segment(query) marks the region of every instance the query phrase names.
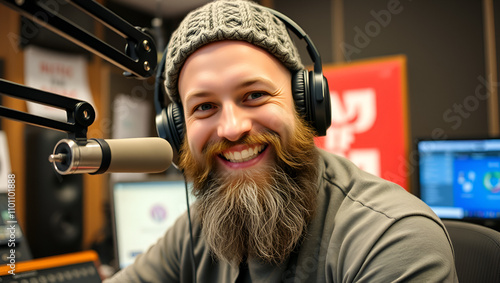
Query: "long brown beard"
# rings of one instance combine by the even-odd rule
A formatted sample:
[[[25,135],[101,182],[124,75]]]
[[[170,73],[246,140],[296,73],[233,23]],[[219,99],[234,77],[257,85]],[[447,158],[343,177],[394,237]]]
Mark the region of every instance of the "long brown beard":
[[[187,179],[193,182],[193,192],[197,199],[196,205],[200,216],[205,239],[215,256],[232,264],[239,264],[245,256],[256,258],[268,263],[279,263],[285,260],[302,238],[314,212],[317,193],[317,161],[318,155],[313,141],[314,133],[300,118],[296,118],[297,124],[293,137],[287,142],[282,142],[277,134],[269,132],[244,137],[238,142],[223,141],[208,144],[203,150],[206,163],[196,162],[186,142],[182,146],[179,165],[186,175]],[[241,171],[237,174],[220,172],[217,168],[216,155],[235,144],[268,144],[275,152],[275,164]]]

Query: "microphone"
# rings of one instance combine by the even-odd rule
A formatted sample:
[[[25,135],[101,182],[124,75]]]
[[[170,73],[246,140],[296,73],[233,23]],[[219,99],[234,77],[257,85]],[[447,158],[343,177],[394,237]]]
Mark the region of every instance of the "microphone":
[[[82,141],[77,141],[69,139],[60,140],[56,145],[53,152],[49,157],[49,161],[53,163],[55,170],[62,175],[87,173],[92,174],[101,174],[107,172],[156,173],[165,171],[171,165],[173,153],[170,145],[164,138],[147,137],[149,138],[107,139],[93,139]]]

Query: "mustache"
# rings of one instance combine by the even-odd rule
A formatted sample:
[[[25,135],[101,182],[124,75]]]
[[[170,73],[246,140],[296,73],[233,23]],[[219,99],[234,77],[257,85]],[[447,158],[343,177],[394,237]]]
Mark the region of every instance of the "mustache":
[[[302,132],[306,134],[304,135],[297,135],[298,141],[293,140],[289,145],[284,144],[278,133],[268,130],[261,133],[246,135],[236,141],[230,141],[226,139],[209,142],[201,149],[205,156],[212,160],[218,155],[232,147],[238,145],[245,145],[249,146],[262,144],[267,146],[270,145],[275,149],[275,153],[281,163],[285,164],[291,168],[300,168],[304,166],[304,160],[307,160],[307,156],[300,154],[289,154],[292,152],[301,152],[305,153],[303,140],[305,142],[309,138],[312,139],[313,135],[304,127]],[[302,138],[305,136],[308,138]],[[214,164],[208,165],[213,166]]]
[[[234,146],[239,145],[246,145],[248,146],[262,144],[274,144],[280,143],[280,139],[278,134],[274,132],[270,131],[266,131],[258,134],[246,135],[242,137],[236,141],[232,141],[225,139],[217,141],[211,141],[206,144],[202,149],[203,154],[209,157],[213,157],[220,154],[225,151]]]
[[[192,155],[189,150],[187,142],[184,142],[181,151],[181,155],[179,165],[181,170],[185,171],[187,178],[203,183],[215,174],[217,165],[217,158],[225,151],[236,145],[246,145],[250,146],[259,144],[277,146],[281,148],[280,144],[281,144],[280,138],[278,134],[269,130],[267,130],[260,133],[250,134],[243,136],[238,141],[232,141],[224,139],[210,141],[205,144],[202,149],[203,159],[199,161],[194,160]]]

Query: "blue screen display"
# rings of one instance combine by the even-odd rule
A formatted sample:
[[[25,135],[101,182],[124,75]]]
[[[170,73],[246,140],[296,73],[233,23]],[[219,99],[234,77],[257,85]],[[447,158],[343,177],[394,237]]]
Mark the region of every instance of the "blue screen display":
[[[493,219],[500,219],[500,139],[484,139],[482,140],[433,140],[419,141],[418,145],[419,165],[419,174],[418,185],[421,199],[433,209],[439,217],[459,219],[468,218]]]
[[[455,203],[456,206],[463,207],[465,211],[474,212],[478,214],[464,215],[470,217],[483,217],[492,218],[496,217],[496,212],[500,211],[500,158],[486,156],[482,157],[466,156],[458,156],[454,161],[454,175],[453,188]]]

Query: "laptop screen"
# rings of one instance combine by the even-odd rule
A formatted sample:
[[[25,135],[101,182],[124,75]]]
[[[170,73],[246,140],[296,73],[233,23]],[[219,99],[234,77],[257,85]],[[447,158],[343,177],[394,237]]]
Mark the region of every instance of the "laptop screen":
[[[185,183],[182,181],[159,181],[157,182],[119,182],[112,185],[113,211],[115,245],[115,249],[119,268],[121,269],[134,262],[137,255],[145,251],[161,237],[162,237],[168,228],[173,225],[177,218],[187,210]],[[190,202],[192,203],[194,196],[190,195]]]
[[[457,139],[455,140],[419,140],[417,144],[418,158],[418,172],[417,189],[420,198],[431,207],[438,216],[444,219],[456,219],[485,220],[496,221],[500,220],[500,139]]]

